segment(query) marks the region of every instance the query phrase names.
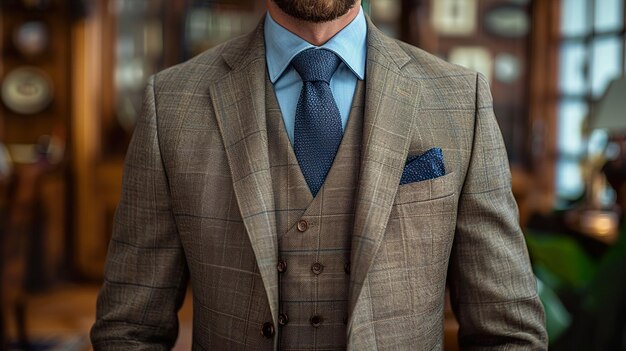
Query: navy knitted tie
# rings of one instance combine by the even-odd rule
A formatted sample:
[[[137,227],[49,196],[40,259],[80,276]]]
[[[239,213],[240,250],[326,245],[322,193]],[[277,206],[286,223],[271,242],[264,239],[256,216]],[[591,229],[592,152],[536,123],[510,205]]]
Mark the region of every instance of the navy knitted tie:
[[[322,186],[331,167],[341,141],[343,132],[340,114],[329,84],[332,76],[341,62],[339,58],[333,52],[322,49],[308,49],[298,54],[291,63],[302,79],[303,85],[296,109],[294,136],[294,150],[302,172],[312,194],[316,196]]]

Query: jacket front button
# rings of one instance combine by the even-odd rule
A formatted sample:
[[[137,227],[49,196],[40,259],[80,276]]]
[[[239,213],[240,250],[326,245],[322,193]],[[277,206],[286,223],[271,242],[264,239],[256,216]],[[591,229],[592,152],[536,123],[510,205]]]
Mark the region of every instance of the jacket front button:
[[[316,275],[322,274],[324,267],[321,263],[317,262],[311,266],[311,268],[312,272]]]
[[[344,268],[345,273],[349,275],[350,273],[351,265],[350,267],[350,262],[346,262],[348,263],[345,263]]]
[[[310,318],[310,322],[312,326],[316,328],[320,326],[322,324],[323,320],[324,319],[320,316],[316,315]]]
[[[268,322],[264,323],[261,329],[261,334],[268,339],[273,337],[274,333],[275,333],[274,326],[271,322]]]
[[[285,326],[289,321],[289,319],[286,313],[280,313],[278,317],[278,322],[280,326]]]
[[[287,265],[285,261],[281,259],[278,263],[277,266],[277,271],[280,273],[284,273],[286,271],[287,267]]]
[[[304,232],[308,229],[309,225],[307,221],[305,220],[299,220],[297,224],[297,230],[300,232]]]

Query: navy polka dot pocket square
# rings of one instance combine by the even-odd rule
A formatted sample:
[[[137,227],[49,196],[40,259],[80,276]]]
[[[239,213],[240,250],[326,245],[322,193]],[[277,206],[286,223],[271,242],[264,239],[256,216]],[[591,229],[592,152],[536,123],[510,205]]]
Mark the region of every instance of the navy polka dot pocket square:
[[[408,158],[400,181],[400,185],[437,178],[445,175],[445,171],[443,153],[440,148],[433,148],[420,155],[412,156]]]

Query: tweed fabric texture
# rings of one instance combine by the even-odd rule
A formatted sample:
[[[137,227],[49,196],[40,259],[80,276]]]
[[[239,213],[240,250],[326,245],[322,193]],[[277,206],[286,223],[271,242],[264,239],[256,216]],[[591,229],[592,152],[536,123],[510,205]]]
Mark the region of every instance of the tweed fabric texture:
[[[347,350],[435,350],[443,348],[443,306],[446,281],[450,287],[453,306],[460,324],[459,339],[461,348],[471,350],[545,350],[547,346],[543,310],[539,300],[524,241],[518,222],[505,149],[494,115],[488,85],[483,76],[449,64],[414,47],[388,38],[368,22],[368,46],[361,158],[351,241],[348,309]],[[284,191],[273,187],[268,144],[265,93],[267,79],[262,25],[254,32],[214,48],[185,63],[158,73],[146,88],[144,107],[127,154],[122,195],[117,211],[91,339],[95,350],[167,350],[174,344],[177,333],[177,312],[189,280],[194,291],[193,350],[278,350],[278,337],[266,338],[260,334],[262,323],[278,324],[280,306],[277,264],[279,254],[276,197]],[[443,150],[447,175],[429,180],[398,185],[407,159],[438,146]]]
[[[288,317],[288,324],[279,327],[280,350],[346,350],[346,324],[348,311],[349,271],[350,249],[354,215],[354,201],[358,178],[360,159],[364,93],[364,81],[358,81],[345,134],[334,162],[326,180],[317,195],[313,198],[302,175],[287,135],[279,108],[268,81],[266,92],[269,149],[274,189],[284,191],[275,191],[275,200],[279,238],[279,258],[286,262],[287,270],[279,275],[280,311]],[[320,316],[321,322],[319,326],[313,327],[310,319],[315,316]],[[304,220],[307,224],[306,229],[298,228],[298,222]]]
[[[404,168],[400,182],[400,185],[431,179],[445,175],[445,167],[443,153],[440,148],[433,148],[420,155],[413,156],[408,159]]]
[[[341,116],[330,87],[330,81],[341,61],[337,55],[329,50],[319,49],[309,49],[301,52],[292,60],[291,64],[301,77],[303,84],[296,110],[294,132],[294,150],[302,172],[313,195],[316,196],[323,183],[332,165],[343,135]]]

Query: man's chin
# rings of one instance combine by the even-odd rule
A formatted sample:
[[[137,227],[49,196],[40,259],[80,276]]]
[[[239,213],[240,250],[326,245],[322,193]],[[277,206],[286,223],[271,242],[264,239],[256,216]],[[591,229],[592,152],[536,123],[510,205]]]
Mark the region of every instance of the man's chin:
[[[310,22],[319,23],[328,22],[336,19],[346,14],[349,10],[355,6],[357,0],[272,0],[283,12],[299,20]]]

